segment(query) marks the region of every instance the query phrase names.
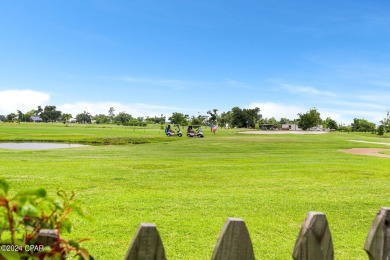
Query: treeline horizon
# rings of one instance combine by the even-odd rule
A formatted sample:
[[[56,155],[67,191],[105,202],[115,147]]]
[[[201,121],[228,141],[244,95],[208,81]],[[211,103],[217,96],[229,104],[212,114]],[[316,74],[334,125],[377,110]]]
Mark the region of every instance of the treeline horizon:
[[[102,124],[111,124],[137,126],[145,126],[148,124],[164,124],[168,122],[173,124],[188,125],[216,125],[243,128],[254,128],[259,129],[261,125],[269,125],[279,128],[284,124],[295,124],[303,130],[307,130],[311,128],[321,126],[328,129],[335,130],[365,132],[376,132],[377,128],[375,123],[370,122],[365,119],[361,119],[355,118],[350,125],[341,125],[329,117],[325,119],[321,119],[319,111],[314,107],[305,113],[299,113],[297,119],[290,119],[283,117],[278,120],[274,117],[268,118],[264,118],[260,113],[260,107],[246,109],[246,108],[233,107],[230,111],[218,113],[218,109],[214,109],[207,111],[207,115],[190,116],[179,112],[173,112],[170,118],[161,114],[160,118],[156,116],[134,117],[124,111],[115,114],[115,107],[109,107],[107,114],[97,114],[93,116],[90,112],[84,111],[76,115],[74,118],[72,114],[57,110],[56,105],[48,105],[43,108],[40,106],[25,113],[18,109],[16,113],[11,113],[5,116],[0,116],[0,120],[7,122],[30,122],[34,121],[34,117],[39,117],[44,122],[54,122],[73,123],[87,124],[91,123]],[[388,127],[389,117],[389,112],[386,119],[384,119],[378,129],[382,126],[385,131]]]

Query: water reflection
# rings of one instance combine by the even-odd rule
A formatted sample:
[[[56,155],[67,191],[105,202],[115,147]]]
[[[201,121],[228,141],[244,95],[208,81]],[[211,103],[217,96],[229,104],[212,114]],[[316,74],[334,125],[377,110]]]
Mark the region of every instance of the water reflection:
[[[88,146],[87,145],[75,144],[54,143],[44,143],[30,142],[18,143],[12,142],[10,143],[0,143],[0,149],[4,149],[23,150],[37,150],[56,149],[71,148]]]

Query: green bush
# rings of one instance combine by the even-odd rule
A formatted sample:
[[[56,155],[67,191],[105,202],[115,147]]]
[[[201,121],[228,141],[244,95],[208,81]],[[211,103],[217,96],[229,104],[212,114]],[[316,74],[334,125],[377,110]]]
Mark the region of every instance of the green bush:
[[[10,198],[8,194],[9,185],[4,179],[0,179],[0,244],[11,249],[0,251],[0,260],[2,256],[8,259],[64,259],[68,256],[74,255],[81,259],[93,259],[85,248],[80,247],[80,241],[67,240],[62,237],[62,233],[70,233],[72,228],[72,223],[70,217],[70,213],[75,210],[79,215],[85,216],[79,202],[74,199],[74,194],[69,195],[64,191],[57,192],[58,198],[53,199],[48,197],[46,191],[42,189],[31,191],[20,192]],[[55,237],[50,240],[45,237],[44,233]]]
[[[380,125],[377,130],[377,134],[380,135],[384,135],[385,133],[385,129],[383,125]]]

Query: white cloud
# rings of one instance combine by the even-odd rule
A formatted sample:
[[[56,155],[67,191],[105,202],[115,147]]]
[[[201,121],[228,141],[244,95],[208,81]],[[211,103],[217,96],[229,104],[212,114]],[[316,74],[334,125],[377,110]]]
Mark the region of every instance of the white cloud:
[[[0,90],[0,113],[5,115],[11,113],[15,113],[17,109],[23,111],[21,112],[26,112],[37,108],[38,105],[43,106],[47,105],[50,99],[50,95],[46,92],[30,90]]]
[[[180,85],[186,82],[183,81],[174,79],[156,79],[146,78],[126,77],[119,77],[118,80],[120,80],[133,83],[145,84],[161,86],[165,86]]]
[[[380,111],[376,111],[372,110],[373,111],[352,108],[340,110],[332,109],[319,109],[321,116],[324,120],[328,116],[335,120],[340,124],[344,124],[348,125],[348,124],[352,123],[354,118],[365,119],[378,125],[381,120],[385,117],[385,112],[381,113]]]
[[[384,106],[379,104],[377,103],[379,102],[373,103],[375,102],[370,103],[364,102],[352,102],[344,100],[331,100],[327,103],[330,105],[338,107],[339,110],[347,108],[348,109],[364,110],[375,111],[379,111],[384,110]],[[355,98],[358,99],[358,97]]]
[[[281,104],[270,102],[259,102],[257,103],[256,102],[249,104],[248,108],[252,108],[259,107],[260,109],[260,113],[262,114],[263,118],[269,118],[274,117],[278,120],[283,117],[283,118],[287,118],[292,120],[298,118],[298,113],[302,113],[306,112],[307,108],[305,108],[295,105],[291,105]]]
[[[379,104],[385,104],[387,105],[390,98],[390,94],[387,92],[381,92],[383,93],[378,92],[376,93],[367,93],[361,94],[356,96],[359,100],[371,102],[374,104],[378,105]]]
[[[310,86],[294,85],[284,84],[280,84],[283,88],[292,93],[302,94],[318,96],[324,96],[333,97],[338,96],[334,93],[333,93],[325,91],[321,91],[315,88]]]
[[[324,119],[328,118],[328,117],[334,120],[340,124],[343,123],[348,123],[352,122],[352,121],[343,115],[339,113],[336,111],[329,110],[325,109],[318,109],[319,113],[320,111],[321,119],[326,120]]]
[[[187,89],[193,87],[201,86],[202,84],[199,82],[186,81],[174,79],[160,79],[146,78],[124,77],[119,77],[118,80],[125,81],[130,83],[139,84],[144,86],[157,87],[164,87],[176,89],[180,90]]]
[[[185,113],[192,113],[193,111],[183,108],[157,105],[140,103],[128,104],[112,101],[90,102],[82,102],[68,103],[60,104],[56,103],[57,110],[59,110],[65,113],[69,113],[73,116],[86,111],[93,115],[98,114],[108,114],[109,107],[114,107],[115,113],[124,112],[128,113],[135,117],[142,116],[159,116],[163,114],[166,116],[170,116],[172,112],[179,111],[185,111]],[[26,90],[0,90],[0,115],[6,115],[10,113],[16,113],[18,109],[25,113],[40,106],[53,105],[50,94],[42,91]]]
[[[321,115],[321,119],[331,118],[340,124],[344,124],[348,125],[352,123],[354,118],[364,118],[373,123],[379,124],[379,121],[383,119],[385,115],[385,112],[381,113],[377,111],[371,111],[360,109],[348,108],[341,110],[333,108],[323,107],[319,107],[317,108]],[[263,118],[269,118],[274,117],[278,120],[283,117],[293,120],[299,118],[298,113],[306,113],[309,109],[306,107],[294,105],[288,105],[279,103],[267,102],[255,102],[248,105],[249,109],[250,108],[260,107],[260,112],[263,116]]]
[[[390,87],[390,83],[385,81],[371,81],[373,82],[369,82],[368,84],[372,84],[372,85],[386,88]]]
[[[154,78],[142,78],[127,76],[125,77],[115,77],[112,79],[123,81],[137,85],[141,85],[144,87],[164,87],[176,90],[187,90],[197,88],[206,89],[218,86],[218,83],[187,80],[174,79]]]

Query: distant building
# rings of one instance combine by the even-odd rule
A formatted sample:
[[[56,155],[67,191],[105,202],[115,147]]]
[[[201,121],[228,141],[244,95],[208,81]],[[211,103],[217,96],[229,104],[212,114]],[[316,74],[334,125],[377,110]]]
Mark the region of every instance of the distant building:
[[[282,124],[281,127],[282,130],[288,130],[297,131],[302,130],[297,126],[299,125],[293,124]]]
[[[259,126],[261,130],[275,130],[277,127],[275,125],[271,124],[260,124]]]
[[[38,116],[31,116],[30,118],[30,122],[43,122],[43,120]]]
[[[0,121],[5,121],[6,119],[7,118],[3,115],[0,115]]]
[[[309,129],[311,131],[324,131],[327,129],[324,129],[322,125],[318,125]]]

